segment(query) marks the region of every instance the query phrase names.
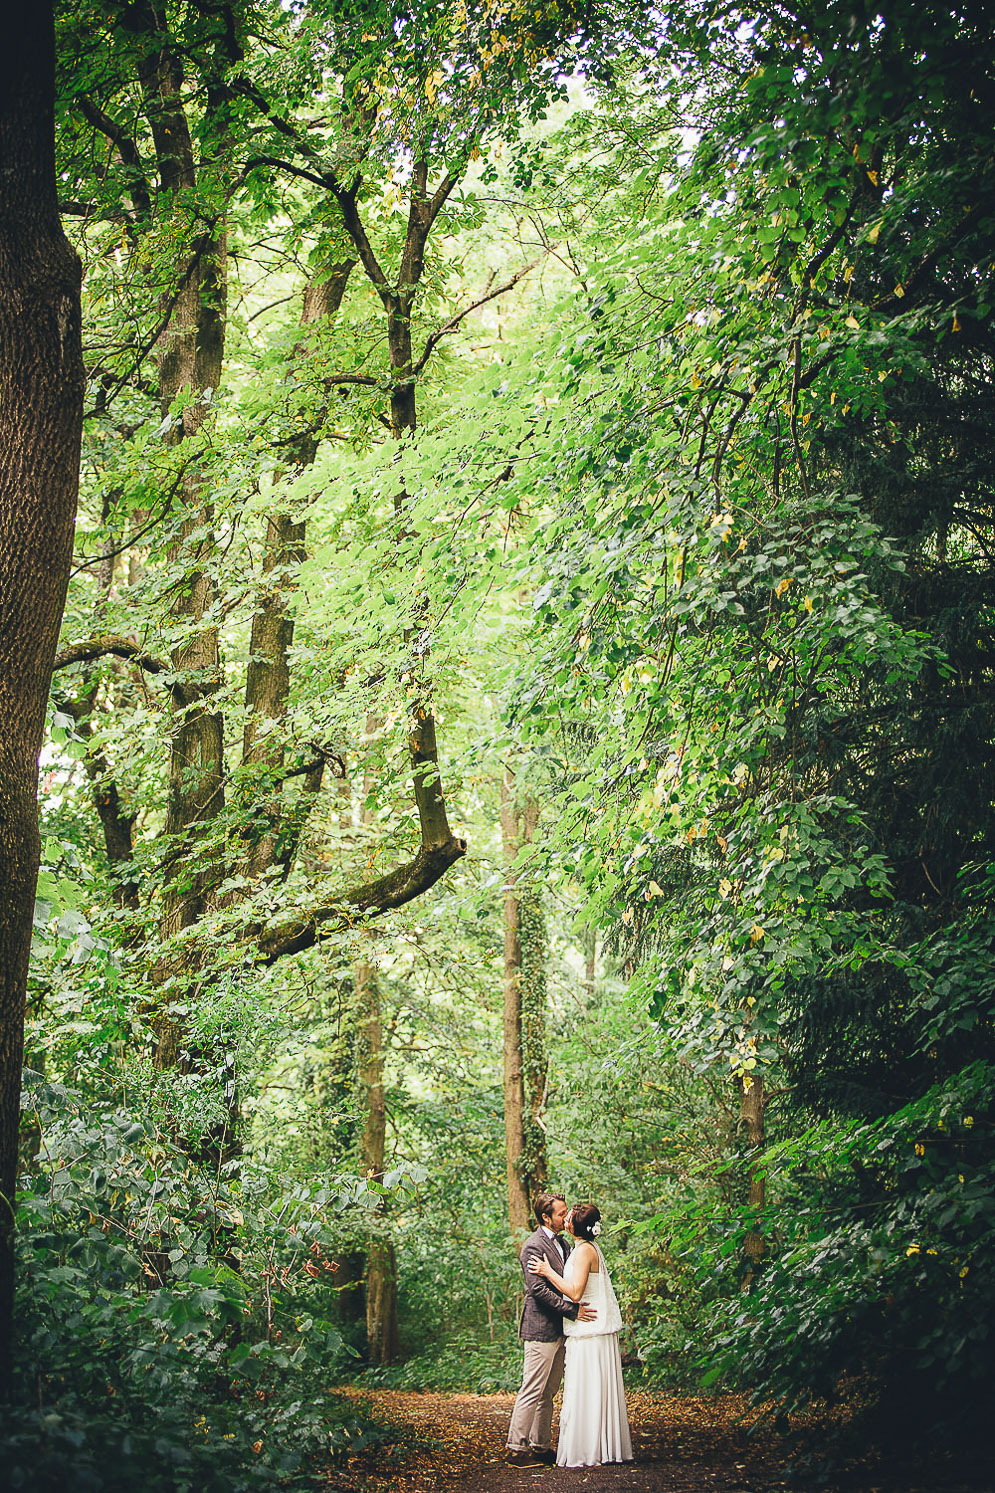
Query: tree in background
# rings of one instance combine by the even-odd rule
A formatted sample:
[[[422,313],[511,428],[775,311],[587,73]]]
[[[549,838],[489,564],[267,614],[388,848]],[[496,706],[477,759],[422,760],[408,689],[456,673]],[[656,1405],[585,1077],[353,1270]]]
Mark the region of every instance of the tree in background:
[[[501,817],[502,847],[507,868],[504,901],[503,1053],[505,1125],[509,1224],[513,1234],[529,1228],[534,1197],[546,1188],[547,1166],[543,1112],[548,1086],[548,1059],[545,1036],[547,1004],[546,969],[549,948],[539,886],[522,859],[535,839],[539,815],[539,804],[529,795],[521,802],[522,790],[510,768],[505,770],[501,783]]]

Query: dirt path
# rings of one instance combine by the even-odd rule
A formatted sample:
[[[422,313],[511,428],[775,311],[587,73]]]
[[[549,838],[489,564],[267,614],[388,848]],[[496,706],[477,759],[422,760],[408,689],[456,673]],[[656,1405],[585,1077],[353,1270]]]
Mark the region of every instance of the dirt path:
[[[733,1493],[761,1493],[784,1486],[783,1470],[763,1442],[748,1441],[740,1418],[747,1412],[745,1401],[733,1396],[695,1401],[637,1392],[628,1396],[636,1462],[632,1465],[582,1469],[513,1468],[504,1463],[502,1453],[513,1397],[346,1390],[364,1414],[394,1431],[402,1440],[373,1458],[354,1459],[342,1488],[422,1493],[526,1493],[578,1488],[591,1493]]]
[[[502,1452],[513,1399],[512,1395],[441,1394],[347,1388],[337,1392],[353,1400],[365,1417],[388,1428],[392,1439],[375,1453],[358,1456],[331,1475],[330,1488],[343,1493],[531,1493],[717,1493],[770,1493],[788,1487],[788,1446],[770,1433],[747,1436],[750,1414],[746,1398],[733,1395],[697,1399],[639,1392],[627,1394],[636,1461],[631,1465],[584,1469],[512,1468],[503,1461]],[[966,1484],[915,1463],[909,1468],[892,1468],[889,1477],[868,1466],[865,1474],[859,1467],[839,1483],[820,1484],[820,1493],[838,1488],[849,1493],[991,1493],[988,1481]],[[804,1493],[815,1485],[793,1482],[792,1489]]]
[[[354,1392],[367,1415],[408,1434],[376,1470],[366,1467],[367,1487],[409,1493],[470,1493],[470,1489],[494,1493],[546,1493],[567,1488],[596,1493],[609,1489],[620,1493],[749,1493],[782,1485],[764,1474],[755,1445],[745,1452],[743,1428],[732,1422],[746,1408],[740,1400],[675,1401],[643,1393],[628,1396],[636,1462],[629,1465],[582,1469],[512,1468],[501,1457],[514,1396],[441,1395],[378,1391],[370,1395]]]

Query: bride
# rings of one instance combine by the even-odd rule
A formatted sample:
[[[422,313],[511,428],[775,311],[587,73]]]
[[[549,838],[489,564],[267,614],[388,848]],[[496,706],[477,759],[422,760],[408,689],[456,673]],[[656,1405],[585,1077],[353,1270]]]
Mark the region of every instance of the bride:
[[[560,1466],[587,1466],[633,1460],[618,1344],[621,1316],[602,1252],[594,1241],[601,1232],[601,1212],[592,1204],[575,1204],[566,1222],[577,1243],[560,1276],[544,1258],[533,1259],[530,1268],[574,1301],[584,1301],[596,1308],[597,1315],[592,1321],[564,1321],[566,1352],[563,1395],[556,1462]]]

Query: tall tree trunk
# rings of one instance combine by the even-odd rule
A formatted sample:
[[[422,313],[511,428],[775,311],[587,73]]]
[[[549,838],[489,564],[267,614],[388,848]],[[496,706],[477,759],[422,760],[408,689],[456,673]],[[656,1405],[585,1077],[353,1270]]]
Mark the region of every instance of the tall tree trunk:
[[[386,1114],[384,1091],[384,1055],[380,990],[375,968],[367,961],[357,961],[354,968],[358,1030],[357,1053],[357,1072],[366,1119],[360,1142],[361,1161],[367,1175],[378,1181],[383,1177],[385,1160]],[[396,1259],[393,1242],[385,1231],[373,1236],[369,1245],[366,1276],[367,1345],[371,1362],[387,1365],[396,1357],[398,1340]]]
[[[593,995],[596,981],[597,959],[597,928],[592,925],[584,929],[582,950],[585,959],[583,986],[589,998]]]
[[[165,824],[169,861],[162,902],[161,935],[166,942],[198,922],[210,908],[212,891],[222,875],[220,855],[205,854],[204,845],[212,823],[224,809],[223,719],[213,702],[222,683],[218,630],[212,616],[216,595],[211,569],[213,511],[193,470],[183,482],[184,513],[171,547],[170,560],[184,572],[170,611],[174,624],[184,625],[185,637],[170,653],[176,680],[171,692],[172,716]],[[177,266],[170,318],[157,346],[160,404],[165,418],[182,392],[188,398],[168,438],[175,443],[196,437],[208,413],[210,392],[216,391],[222,377],[226,318],[227,254],[224,226],[211,221]],[[182,71],[151,5],[138,2],[128,12],[127,24],[140,36],[144,48],[138,68],[166,204],[197,192],[199,167],[181,94]],[[201,1066],[200,1056],[190,1052],[184,1041],[183,1023],[166,1007],[157,1021],[156,1065],[161,1069]],[[197,985],[197,973],[167,958],[157,972],[158,979]],[[228,1092],[229,1119],[224,1146],[233,1144],[235,1094]],[[234,1090],[233,1076],[225,1086]]]
[[[58,214],[54,152],[54,45],[52,7],[41,0],[8,17],[0,59],[0,384],[0,1391],[8,1387],[13,1293],[13,1200],[16,1177],[25,996],[40,848],[36,797],[38,766],[51,673],[68,583],[78,487],[84,380],[81,340],[80,264],[64,236]]]
[[[521,810],[517,804],[515,775],[506,770],[501,785],[501,828],[506,871],[504,906],[504,960],[503,1079],[509,1224],[513,1233],[529,1227],[531,1198],[547,1183],[545,1135],[540,1119],[546,1091],[547,1060],[545,1045],[546,973],[547,944],[545,922],[537,890],[515,865],[520,849],[534,838],[539,808],[531,801]]]
[[[253,620],[245,691],[246,719],[243,738],[243,766],[267,769],[271,779],[263,815],[265,823],[254,839],[247,860],[249,874],[262,875],[277,859],[286,862],[294,849],[283,832],[282,773],[286,748],[279,728],[288,708],[290,685],[289,652],[293,641],[294,621],[289,609],[297,572],[306,555],[306,523],[283,511],[269,515],[263,565],[263,588]],[[350,259],[333,265],[327,277],[310,281],[304,291],[301,321],[302,329],[331,321],[339,310],[354,261]],[[322,422],[324,412],[302,432],[289,450],[293,467],[300,472],[313,463],[319,442],[316,432]],[[295,349],[295,362],[309,355],[306,336]],[[326,404],[331,390],[327,387],[324,394]],[[305,782],[305,794],[312,785]]]
[[[765,1128],[765,1099],[763,1078],[748,1076],[740,1080],[740,1117],[750,1151],[750,1159],[747,1176],[749,1205],[751,1209],[763,1209],[766,1196],[766,1175],[761,1162],[766,1139]],[[744,1275],[744,1289],[750,1288],[757,1267],[765,1252],[765,1238],[759,1230],[751,1227],[744,1240],[746,1263]]]
[[[373,1180],[382,1181],[385,1166],[386,1122],[383,1033],[380,988],[375,966],[365,960],[358,960],[354,966],[356,1041],[356,1072],[364,1118],[359,1147],[362,1168]],[[367,1350],[372,1363],[388,1364],[396,1357],[398,1342],[396,1256],[392,1238],[385,1230],[372,1236],[367,1250],[365,1288]],[[361,812],[361,822],[369,826],[373,816],[365,804],[372,786],[368,775],[363,784],[364,803]],[[366,720],[367,736],[373,736],[379,722],[372,714]]]

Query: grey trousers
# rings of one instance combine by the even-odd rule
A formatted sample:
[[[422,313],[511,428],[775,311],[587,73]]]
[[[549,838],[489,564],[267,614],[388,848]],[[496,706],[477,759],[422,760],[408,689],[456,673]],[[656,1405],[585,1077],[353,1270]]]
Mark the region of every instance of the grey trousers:
[[[528,1447],[550,1450],[553,1407],[553,1400],[562,1380],[565,1349],[564,1337],[552,1342],[526,1341],[524,1345],[524,1367],[522,1384],[513,1407],[507,1442],[508,1450],[518,1450]]]

